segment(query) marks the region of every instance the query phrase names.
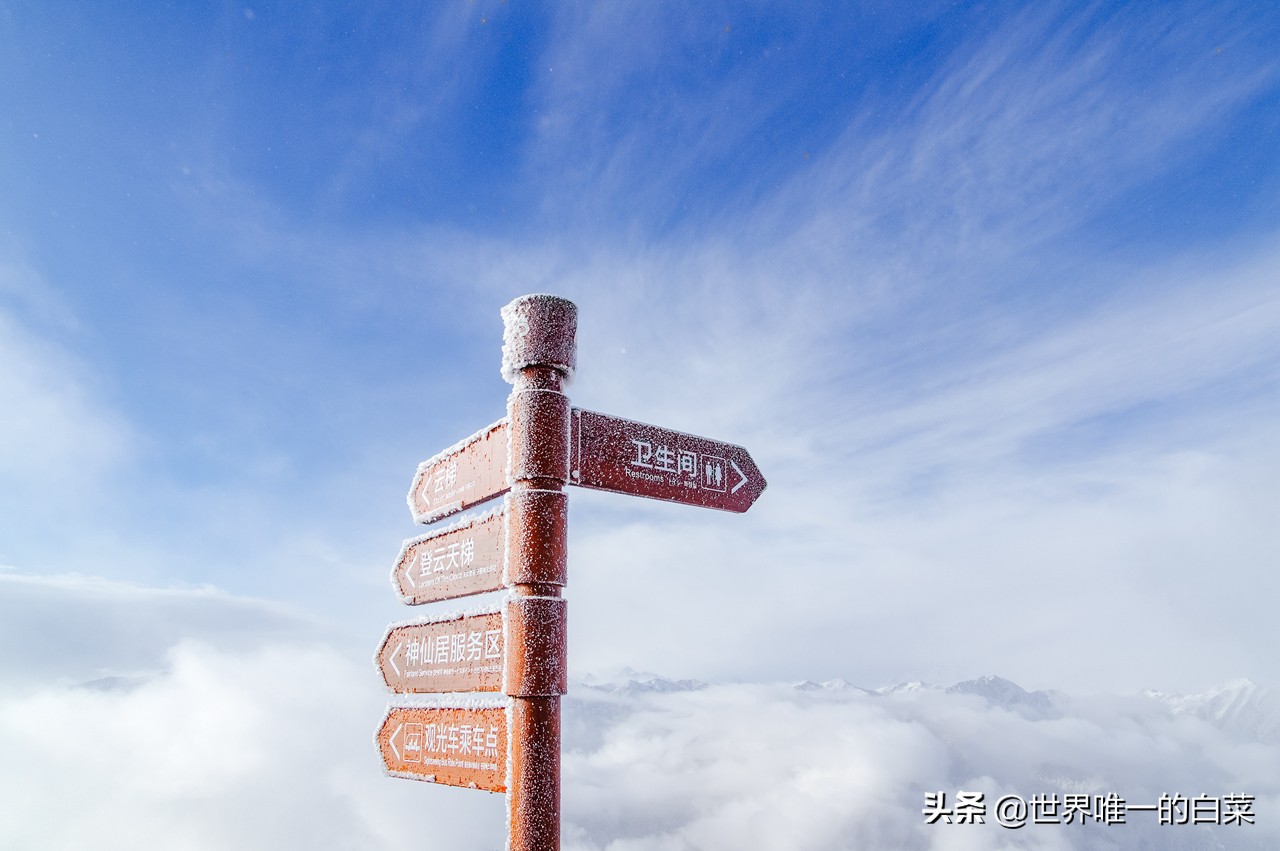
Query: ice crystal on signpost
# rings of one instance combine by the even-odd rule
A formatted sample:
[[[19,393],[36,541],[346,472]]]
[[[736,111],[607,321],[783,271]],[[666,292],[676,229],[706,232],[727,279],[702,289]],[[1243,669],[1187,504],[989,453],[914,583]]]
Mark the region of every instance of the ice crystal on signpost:
[[[486,702],[437,699],[427,706],[390,706],[375,739],[386,770],[390,775],[509,794],[509,848],[519,851],[556,851],[559,847],[560,759],[560,697],[567,691],[566,604],[560,593],[567,580],[567,484],[737,512],[746,511],[766,488],[763,476],[743,447],[571,407],[562,389],[573,377],[576,361],[576,305],[553,295],[520,296],[503,308],[502,377],[512,385],[505,417],[422,463],[416,471],[407,499],[415,523],[431,523],[507,494],[499,508],[404,542],[391,572],[392,585],[405,604],[428,603],[507,587],[509,599],[496,608],[390,625],[374,657],[388,688],[397,693],[502,691],[507,697]]]

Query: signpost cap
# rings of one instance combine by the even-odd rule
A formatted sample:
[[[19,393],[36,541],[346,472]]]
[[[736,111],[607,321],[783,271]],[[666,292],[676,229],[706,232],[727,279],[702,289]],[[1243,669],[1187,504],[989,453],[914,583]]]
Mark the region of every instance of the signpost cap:
[[[502,376],[509,383],[514,383],[519,370],[529,366],[550,366],[563,374],[566,380],[571,379],[576,365],[576,334],[577,308],[573,302],[558,296],[546,294],[531,294],[518,297],[501,309],[504,325],[502,360]]]

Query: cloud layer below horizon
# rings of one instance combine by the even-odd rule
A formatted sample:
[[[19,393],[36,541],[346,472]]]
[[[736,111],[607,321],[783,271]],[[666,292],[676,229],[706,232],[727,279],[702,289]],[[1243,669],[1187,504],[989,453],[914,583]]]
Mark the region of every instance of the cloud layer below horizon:
[[[845,684],[678,683],[634,675],[573,683],[565,708],[564,847],[573,851],[675,851],[736,847],[804,851],[876,846],[909,849],[1076,849],[1270,847],[1280,839],[1280,710],[1271,693],[1251,687],[1242,691],[1268,716],[1232,726],[1178,708],[1177,700],[1131,695],[1027,695],[1008,683],[975,683],[960,689],[908,688],[877,695]],[[399,846],[456,851],[500,849],[506,812],[502,797],[382,777],[372,739],[385,700],[371,663],[310,632],[315,625],[281,622],[279,614],[246,603],[241,623],[218,633],[185,616],[186,627],[144,644],[173,643],[158,662],[120,638],[139,624],[104,620],[99,643],[122,648],[91,683],[70,684],[55,672],[83,669],[75,648],[50,644],[44,681],[0,697],[0,800],[0,835],[20,847],[56,851],[161,847],[190,851],[302,847],[351,851]],[[1153,813],[1130,813],[1126,825],[1032,825],[1012,831],[995,824],[924,824],[925,793],[984,792],[989,807],[1004,794],[1119,794],[1130,803],[1153,804],[1162,795],[1253,795],[1256,824],[1157,826]],[[26,652],[6,643],[2,669],[26,671]],[[229,602],[205,593],[183,604],[217,613]]]

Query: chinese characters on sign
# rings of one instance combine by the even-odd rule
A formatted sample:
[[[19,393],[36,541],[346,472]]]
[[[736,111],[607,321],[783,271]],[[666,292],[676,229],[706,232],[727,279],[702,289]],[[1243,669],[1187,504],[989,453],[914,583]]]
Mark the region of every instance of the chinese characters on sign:
[[[1004,795],[996,801],[991,813],[999,825],[1009,829],[1017,829],[1029,824],[1084,824],[1090,822],[1112,825],[1127,823],[1127,814],[1133,812],[1154,812],[1160,826],[1193,825],[1242,825],[1256,823],[1252,807],[1256,796],[1240,794],[1186,796],[1181,794],[1162,794],[1156,804],[1132,804],[1117,794],[1053,793],[1032,795],[1028,800],[1016,795]],[[950,803],[944,791],[926,793],[923,813],[926,824],[984,824],[988,815],[984,793],[960,791]]]
[[[504,641],[503,616],[497,611],[445,620],[392,625],[378,649],[376,660],[388,688],[397,693],[494,692],[502,689]]]
[[[674,449],[664,443],[655,444],[649,440],[629,438],[635,453],[628,462],[628,476],[656,480],[663,478],[690,489],[702,488],[724,493],[729,478],[725,459],[705,453],[700,457],[698,452],[678,447]],[[739,478],[734,487],[740,487],[746,481],[740,470],[736,470]]]
[[[453,527],[405,541],[392,572],[393,585],[402,601],[411,605],[426,603],[501,589],[505,543],[504,511],[499,508]]]
[[[746,511],[764,490],[766,483],[747,451],[742,447],[654,426],[575,408],[571,422],[571,483],[580,486],[736,512]]]
[[[387,771],[394,776],[497,792],[506,792],[507,708],[503,705],[478,703],[473,707],[390,707],[377,735],[377,741]]]
[[[503,308],[502,376],[511,386],[506,417],[418,465],[407,499],[415,523],[426,524],[463,512],[509,492],[502,507],[404,542],[391,574],[392,583],[403,603],[417,605],[509,588],[503,609],[390,626],[374,658],[387,686],[396,693],[502,692],[498,700],[441,698],[428,705],[392,705],[375,737],[386,770],[390,775],[508,794],[509,848],[513,851],[551,851],[560,847],[561,697],[567,690],[566,606],[561,590],[567,580],[566,484],[744,513],[766,488],[765,479],[743,447],[571,407],[562,389],[575,370],[577,308],[564,298],[541,294],[518,297]]]
[[[507,491],[508,424],[505,418],[475,434],[448,450],[420,464],[414,478],[407,499],[415,522],[421,524],[430,523],[480,504]]]

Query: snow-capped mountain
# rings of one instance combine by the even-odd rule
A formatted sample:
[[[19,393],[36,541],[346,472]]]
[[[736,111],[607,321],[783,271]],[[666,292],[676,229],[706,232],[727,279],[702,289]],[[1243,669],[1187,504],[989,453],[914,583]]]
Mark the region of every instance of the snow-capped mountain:
[[[979,678],[958,683],[946,689],[947,693],[976,695],[983,698],[992,704],[1024,712],[1029,712],[1041,717],[1055,717],[1060,714],[1054,693],[1043,691],[1028,692],[1009,680],[996,676],[984,676]]]
[[[1143,692],[1145,696],[1164,704],[1175,714],[1194,716],[1243,739],[1280,744],[1280,693],[1260,686],[1247,678],[1226,683],[1201,693],[1186,696],[1150,690]]]
[[[807,680],[800,683],[795,686],[797,690],[809,692],[858,692],[866,694],[872,694],[869,690],[854,685],[842,678],[835,679],[818,682]]]

